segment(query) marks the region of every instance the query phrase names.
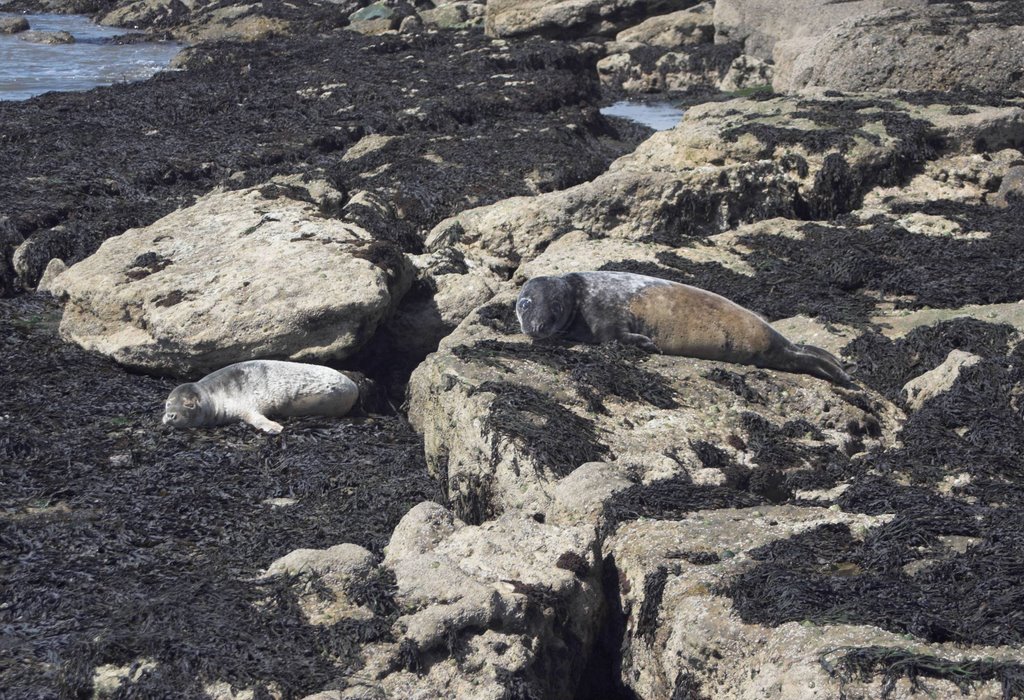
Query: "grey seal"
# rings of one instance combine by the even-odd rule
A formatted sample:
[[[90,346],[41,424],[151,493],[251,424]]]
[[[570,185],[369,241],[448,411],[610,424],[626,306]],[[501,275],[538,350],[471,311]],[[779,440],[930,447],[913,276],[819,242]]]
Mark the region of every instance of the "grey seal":
[[[812,375],[845,386],[852,386],[853,382],[834,356],[819,347],[792,343],[755,313],[715,293],[687,285],[649,276],[624,272],[599,271],[535,277],[523,286],[516,303],[516,313],[523,332],[533,338],[562,337],[583,343],[599,343],[614,340],[638,346],[652,352],[731,362]]]
[[[233,364],[213,372],[196,382],[183,384],[172,390],[166,402],[163,423],[173,427],[209,426],[226,424],[240,420],[269,433],[279,433],[284,428],[267,416],[284,417],[306,415],[345,416],[360,397],[357,384],[345,374],[324,366],[292,362],[267,360],[254,360]]]

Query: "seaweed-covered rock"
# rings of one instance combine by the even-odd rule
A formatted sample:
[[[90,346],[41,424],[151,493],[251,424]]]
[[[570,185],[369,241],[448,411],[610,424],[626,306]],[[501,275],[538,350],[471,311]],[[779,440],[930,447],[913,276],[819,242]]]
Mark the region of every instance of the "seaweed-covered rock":
[[[846,551],[871,538],[893,518],[892,514],[868,516],[814,508],[763,506],[752,508],[696,513],[678,521],[636,521],[622,526],[605,542],[605,550],[617,573],[616,597],[622,606],[610,642],[623,645],[618,674],[622,684],[642,698],[666,698],[683,688],[693,697],[790,697],[813,698],[858,697],[953,697],[970,688],[972,697],[999,698],[1019,692],[1024,656],[1019,649],[927,643],[842,615],[843,600],[836,600],[835,619],[800,622],[799,608],[819,600],[829,588],[870,591],[873,576],[869,566]],[[794,607],[796,619],[774,626],[757,625],[735,610],[733,596],[757,596],[762,579],[749,575],[801,539],[818,540],[822,553],[829,547],[838,555],[823,562],[804,549],[789,556],[802,557],[806,587],[779,597],[778,605]]]
[[[297,603],[311,625],[328,626],[343,620],[367,621],[373,618],[374,611],[364,604],[368,602],[361,594],[372,577],[381,575],[376,569],[376,561],[374,555],[364,548],[354,544],[339,544],[326,549],[297,549],[272,562],[265,572],[263,579],[271,579],[275,577],[293,577]]]
[[[734,59],[719,84],[720,89],[725,92],[734,92],[743,90],[766,89],[771,87],[774,67],[770,64],[753,56],[742,54]]]
[[[70,44],[75,43],[74,35],[66,31],[49,31],[29,30],[18,33],[18,38],[27,42],[52,45]]]
[[[22,17],[5,17],[0,19],[0,34],[13,34],[28,31],[30,26],[26,18]]]
[[[458,517],[477,523],[511,510],[542,514],[551,509],[557,484],[584,463],[609,462],[620,473],[640,482],[676,478],[710,485],[735,484],[752,498],[776,499],[794,488],[785,484],[791,475],[820,468],[833,456],[850,454],[888,440],[901,415],[891,404],[872,394],[849,393],[811,377],[680,357],[652,356],[634,348],[613,344],[597,346],[534,342],[520,334],[513,310],[514,292],[505,290],[475,312],[414,372],[409,385],[409,418],[423,435],[430,472],[442,481]],[[784,439],[790,429],[803,436],[800,447],[768,448],[768,443]],[[797,430],[792,421],[806,421],[807,430]]]
[[[375,240],[362,228],[344,221],[322,218],[312,204],[287,198],[266,199],[258,188],[209,194],[191,207],[169,215],[151,226],[108,239],[96,253],[56,278],[50,289],[66,302],[61,334],[88,349],[98,351],[130,367],[182,376],[199,374],[243,359],[268,358],[321,361],[344,359],[364,344],[410,286],[412,271],[405,257],[391,245]]]
[[[690,8],[651,17],[637,25],[619,32],[614,42],[606,44],[607,55],[598,62],[598,73],[607,94],[627,93],[645,95],[657,92],[688,95],[714,90],[729,63],[737,52],[736,46],[713,46],[712,3],[701,3]]]
[[[598,61],[598,72],[603,85],[610,94],[623,93],[638,95],[657,93],[689,97],[715,91],[740,51],[738,44],[715,44],[703,43],[687,44],[669,49],[630,42],[620,42],[611,46],[608,56]]]
[[[345,679],[346,697],[366,697],[378,692],[390,697],[439,697],[464,699],[521,697],[556,698],[572,696],[601,623],[601,571],[595,556],[595,529],[587,526],[557,526],[541,523],[523,514],[512,514],[481,526],[467,526],[438,504],[422,503],[412,509],[396,527],[382,564],[395,575],[395,601],[402,611],[393,627],[394,641],[370,645],[363,650],[364,672]]]
[[[485,28],[489,36],[506,37],[533,34],[559,38],[568,38],[592,35],[612,35],[625,28],[638,23],[652,15],[684,9],[697,4],[700,0],[615,0],[611,2],[597,0],[488,0]]]
[[[256,41],[273,36],[296,34],[311,30],[325,30],[348,23],[348,15],[369,3],[369,0],[298,0],[286,3],[231,4],[207,0],[195,0],[185,3],[174,0],[132,0],[122,3],[116,3],[103,7],[98,18],[101,24],[167,32],[178,39],[192,43],[230,39],[241,41]]]

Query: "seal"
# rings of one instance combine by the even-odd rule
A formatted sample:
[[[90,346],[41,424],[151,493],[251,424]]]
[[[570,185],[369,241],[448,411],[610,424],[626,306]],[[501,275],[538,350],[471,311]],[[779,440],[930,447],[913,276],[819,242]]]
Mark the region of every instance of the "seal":
[[[163,423],[173,427],[211,426],[226,424],[240,420],[269,433],[280,433],[284,427],[267,416],[284,417],[306,415],[345,416],[360,397],[357,384],[345,374],[325,366],[283,361],[255,360],[233,364],[213,372],[196,382],[179,385],[170,394],[166,402]]]
[[[624,272],[574,272],[556,276],[542,276],[531,279],[523,287],[516,302],[516,313],[524,334],[536,339],[560,336],[576,342],[599,343],[615,340],[640,347],[652,352],[731,362],[812,375],[845,386],[852,386],[853,382],[834,356],[819,347],[792,343],[755,313],[715,293],[687,285],[649,276]]]

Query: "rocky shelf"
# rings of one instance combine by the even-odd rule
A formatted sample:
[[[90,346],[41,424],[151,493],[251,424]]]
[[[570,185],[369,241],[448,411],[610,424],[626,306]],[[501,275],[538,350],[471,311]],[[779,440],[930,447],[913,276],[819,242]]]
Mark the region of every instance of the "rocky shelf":
[[[782,5],[764,0],[498,0],[262,3],[9,0],[3,10],[72,11],[194,43],[171,70],[143,82],[0,103],[0,608],[0,697],[34,698],[593,699],[1024,697],[1024,403],[1024,55],[1024,13],[1013,0],[800,0]],[[631,271],[700,286],[753,309],[791,340],[823,347],[843,360],[858,386],[845,389],[812,377],[706,360],[649,354],[634,347],[531,340],[520,332],[513,301],[526,279],[578,270]],[[353,417],[289,419],[281,435],[266,436],[245,425],[173,431],[160,426],[159,406],[175,383],[253,357],[318,362],[364,375],[364,401]],[[651,94],[687,105],[679,125],[659,133],[599,112],[611,99]]]

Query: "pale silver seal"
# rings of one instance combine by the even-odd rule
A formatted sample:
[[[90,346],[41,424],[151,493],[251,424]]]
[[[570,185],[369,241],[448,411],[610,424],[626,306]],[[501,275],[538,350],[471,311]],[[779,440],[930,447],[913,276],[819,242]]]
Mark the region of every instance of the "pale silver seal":
[[[360,395],[357,385],[345,374],[325,366],[283,361],[255,360],[233,364],[218,370],[193,383],[182,384],[171,392],[166,402],[163,424],[175,427],[209,426],[226,424],[240,420],[269,433],[281,433],[282,426],[267,416],[283,417],[309,415],[344,416],[351,410]]]

